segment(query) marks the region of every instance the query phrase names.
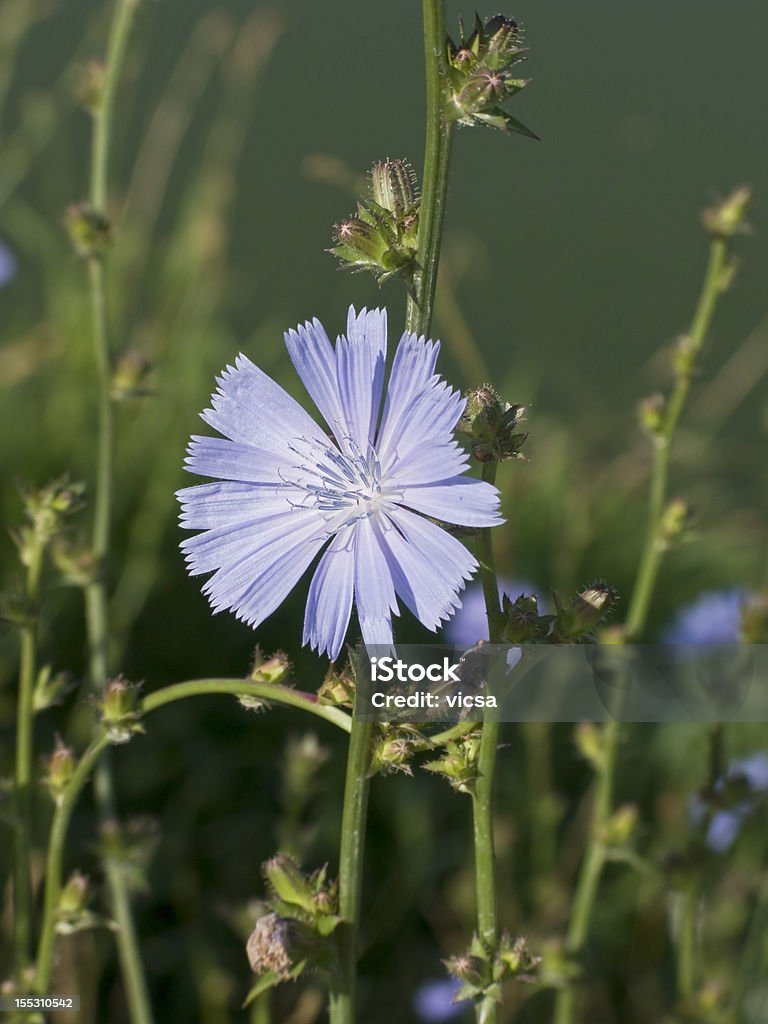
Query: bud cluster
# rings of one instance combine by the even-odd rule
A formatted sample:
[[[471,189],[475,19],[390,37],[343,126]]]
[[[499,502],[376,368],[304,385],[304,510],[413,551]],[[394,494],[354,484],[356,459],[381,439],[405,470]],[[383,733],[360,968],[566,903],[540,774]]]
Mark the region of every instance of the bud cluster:
[[[400,772],[412,776],[411,760],[415,753],[423,747],[423,738],[417,727],[406,725],[379,724],[376,729],[372,741],[370,775]]]
[[[506,593],[502,599],[502,611],[504,619],[503,638],[506,643],[537,644],[562,644],[594,641],[596,631],[616,603],[617,595],[613,588],[602,582],[597,582],[581,590],[569,603],[564,604],[557,594],[552,594],[557,612],[553,615],[539,615],[537,596],[521,594],[513,602]]]
[[[477,776],[481,734],[479,730],[474,730],[446,744],[438,759],[424,763],[424,769],[442,776],[448,781],[454,790],[471,795],[474,793]]]
[[[82,507],[82,498],[85,488],[83,483],[72,483],[65,477],[37,489],[30,488],[22,490],[22,495],[27,521],[20,529],[14,532],[13,538],[19,550],[21,561],[27,568],[31,567],[50,543],[63,529],[65,518]]]
[[[526,50],[521,44],[520,26],[512,19],[499,14],[484,22],[477,15],[472,33],[467,38],[461,22],[459,43],[447,38],[446,68],[449,87],[446,117],[463,125],[484,125],[537,138],[533,132],[503,109],[502,104],[528,85],[528,80],[515,77],[512,68],[521,61]]]
[[[290,856],[279,853],[264,864],[263,869],[270,897],[262,904],[263,911],[248,939],[246,949],[251,969],[260,977],[246,998],[246,1006],[270,987],[283,981],[298,978],[308,967],[325,972],[332,970],[336,962],[335,945],[327,940],[343,920],[336,913],[338,901],[337,884],[327,881],[327,866],[309,875],[304,874]]]
[[[329,251],[341,261],[343,268],[355,272],[369,270],[380,284],[393,277],[401,277],[411,289],[417,264],[416,259],[420,203],[414,171],[405,160],[386,160],[372,165],[369,197],[358,201],[356,213],[335,226],[336,245]]]
[[[504,402],[491,386],[487,384],[468,394],[465,409],[459,424],[459,430],[468,437],[473,455],[481,462],[498,461],[514,458],[523,458],[520,451],[528,435],[516,430],[524,420],[525,406]]]
[[[512,941],[508,933],[503,933],[497,949],[491,948],[476,935],[473,938],[468,952],[445,961],[445,965],[450,974],[463,984],[454,997],[455,1002],[472,999],[479,1003],[486,1002],[491,1004],[501,1002],[502,985],[509,980],[529,983],[534,981],[534,974],[542,959],[530,951],[526,939],[521,936]]]
[[[261,648],[257,646],[254,651],[251,668],[248,678],[249,681],[274,685],[282,684],[286,685],[291,669],[290,661],[282,651],[275,652],[269,659],[263,653]],[[270,706],[269,702],[261,697],[242,693],[238,698],[239,703],[248,710],[259,711],[268,710]]]

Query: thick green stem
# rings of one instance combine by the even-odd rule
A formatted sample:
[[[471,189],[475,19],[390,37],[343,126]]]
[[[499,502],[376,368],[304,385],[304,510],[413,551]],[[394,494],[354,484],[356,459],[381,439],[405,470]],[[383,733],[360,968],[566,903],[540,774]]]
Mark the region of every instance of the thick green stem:
[[[662,558],[667,546],[662,527],[666,501],[670,450],[676,429],[687,399],[697,358],[705,341],[723,284],[726,269],[727,247],[724,238],[714,238],[711,243],[708,263],[702,289],[687,338],[688,349],[677,365],[672,393],[664,411],[661,425],[654,439],[654,453],[650,487],[646,538],[631,599],[624,633],[626,641],[634,641],[642,636]],[[566,940],[567,951],[576,958],[581,954],[587,941],[592,914],[605,860],[604,827],[610,818],[619,729],[617,721],[613,719],[604,726],[603,739],[604,761],[599,773],[587,848],[581,868],[574,905]],[[576,994],[572,987],[559,990],[556,1002],[554,1024],[573,1024]],[[678,951],[685,970],[693,954],[687,949]],[[695,942],[695,930],[686,929],[686,942]]]
[[[43,557],[43,543],[36,538],[31,542],[26,577],[26,596],[28,620],[21,628],[20,674],[17,713],[17,731],[15,773],[15,817],[14,882],[14,967],[18,979],[28,962],[31,950],[32,914],[30,867],[32,820],[32,774],[33,752],[34,694],[37,671],[37,608]]]
[[[498,721],[486,716],[483,722],[475,788],[472,796],[477,912],[477,933],[488,949],[495,952],[498,941],[498,929],[492,801],[494,776],[500,726]],[[503,623],[490,527],[480,531],[477,550],[489,628],[490,643],[502,643]],[[497,1017],[496,1003],[485,1005],[478,1003],[476,1007],[477,1019],[485,1024],[495,1024]],[[483,480],[491,484],[495,483],[497,462],[485,462],[482,473]]]
[[[339,913],[344,921],[340,937],[340,958],[339,969],[330,994],[330,1024],[354,1024],[356,978],[367,809],[370,780],[369,776],[372,723],[355,716],[352,721],[347,763],[340,848],[339,887]]]
[[[423,0],[424,44],[426,79],[426,134],[422,194],[420,207],[417,258],[418,269],[414,281],[415,296],[409,296],[406,318],[406,328],[409,332],[426,335],[430,331],[434,302],[446,199],[453,126],[445,116],[444,82],[445,78],[444,57],[446,41],[444,0]]]
[[[34,988],[37,993],[48,994],[53,967],[57,915],[61,890],[62,864],[68,826],[74,806],[95,764],[110,741],[102,735],[91,743],[80,760],[67,787],[56,806],[48,846],[42,924],[37,957]]]
[[[88,269],[95,371],[97,376],[98,446],[92,537],[93,552],[97,569],[96,577],[86,590],[86,610],[91,684],[96,693],[104,687],[109,671],[108,585],[112,504],[114,431],[112,399],[111,358],[107,327],[104,262],[100,253],[90,257]],[[123,64],[127,42],[138,0],[116,0],[108,42],[101,93],[94,107],[90,170],[90,201],[95,213],[107,216],[108,172],[115,95]],[[129,889],[124,875],[116,866],[108,865],[106,871],[113,914],[118,924],[117,943],[131,1020],[135,1024],[152,1024],[152,1014],[130,907]],[[114,818],[114,797],[109,758],[98,765],[95,790],[102,819]]]

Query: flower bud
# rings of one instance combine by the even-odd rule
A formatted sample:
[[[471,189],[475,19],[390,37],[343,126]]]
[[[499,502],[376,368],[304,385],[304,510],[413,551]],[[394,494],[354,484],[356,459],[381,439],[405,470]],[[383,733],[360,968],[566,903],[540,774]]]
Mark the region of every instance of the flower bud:
[[[536,595],[530,595],[520,594],[513,603],[508,595],[504,594],[502,598],[502,610],[505,621],[503,636],[504,640],[509,643],[524,643],[533,642],[540,625],[540,620]]]
[[[61,702],[66,693],[71,689],[73,684],[71,676],[66,672],[54,673],[50,665],[44,665],[38,673],[33,694],[33,711],[37,713]]]
[[[147,387],[146,381],[151,369],[150,361],[141,353],[132,349],[123,354],[119,360],[113,374],[112,385],[112,397],[116,400],[123,400],[151,395],[151,388]]]
[[[258,646],[254,652],[251,670],[248,678],[254,681],[275,684],[283,683],[290,672],[291,667],[290,662],[286,655],[280,651],[274,653],[271,657],[266,658]]]
[[[596,582],[578,594],[567,608],[560,607],[554,623],[554,630],[563,640],[575,640],[591,633],[602,621],[616,602],[618,595],[613,588],[602,582]]]
[[[106,73],[104,61],[93,60],[78,69],[77,79],[74,91],[76,100],[80,105],[93,114],[97,113],[101,107]]]
[[[473,731],[446,745],[441,756],[436,760],[425,763],[423,769],[443,776],[457,792],[472,794],[475,786],[480,744],[480,731]]]
[[[54,800],[58,804],[61,800],[74,774],[76,763],[73,750],[64,744],[61,737],[57,735],[55,749],[45,763],[46,772],[44,780]]]
[[[375,737],[372,745],[370,775],[380,773],[384,774],[399,771],[412,776],[412,770],[409,763],[414,753],[414,735],[409,735],[406,730],[384,727],[381,733]]]
[[[602,771],[606,761],[605,740],[601,729],[593,722],[580,722],[576,727],[574,734],[575,744],[580,755],[587,760],[596,772]]]
[[[541,963],[542,957],[532,953],[524,936],[518,936],[513,942],[508,934],[504,934],[501,939],[498,955],[506,969],[505,974],[519,981],[529,982],[534,980],[531,973]]]
[[[59,913],[63,915],[73,915],[78,914],[86,908],[89,896],[89,879],[79,871],[74,871],[62,889],[59,898]]]
[[[638,819],[638,808],[632,804],[625,804],[616,810],[605,825],[600,837],[604,843],[612,847],[618,847],[627,846],[635,831]]]
[[[524,419],[525,407],[504,402],[490,385],[486,384],[469,394],[459,428],[470,439],[472,454],[480,461],[499,461],[511,458],[522,458],[520,451],[527,437],[527,433],[515,433],[516,429]]]
[[[111,242],[112,236],[111,225],[104,213],[96,210],[87,202],[82,202],[68,207],[64,215],[64,224],[76,253],[84,259],[96,259],[103,255]]]
[[[353,674],[349,666],[339,673],[331,666],[318,692],[318,701],[323,704],[329,704],[341,707],[349,707],[353,706],[356,682]]]
[[[664,426],[665,400],[663,395],[656,393],[641,400],[638,406],[638,418],[641,426],[645,433],[654,438],[660,437]]]
[[[702,215],[704,226],[712,238],[719,239],[727,239],[737,233],[744,233],[750,229],[746,221],[746,214],[752,200],[752,190],[745,185],[737,188],[720,203],[705,210]]]
[[[691,512],[688,504],[684,499],[676,498],[669,502],[662,514],[659,524],[659,542],[665,546],[669,546],[673,542],[678,540],[691,523]]]
[[[123,744],[129,741],[135,733],[144,731],[140,721],[138,706],[138,685],[129,683],[121,677],[106,682],[99,705],[100,711],[101,723],[110,741],[114,744]]]
[[[311,914],[314,909],[313,894],[313,888],[308,880],[291,857],[279,853],[266,862],[263,867],[265,878],[274,896],[283,901],[294,906],[299,907]]]
[[[374,202],[398,218],[403,218],[413,212],[418,202],[418,198],[415,172],[407,161],[397,159],[392,161],[388,159],[374,164],[371,170],[371,195]]]

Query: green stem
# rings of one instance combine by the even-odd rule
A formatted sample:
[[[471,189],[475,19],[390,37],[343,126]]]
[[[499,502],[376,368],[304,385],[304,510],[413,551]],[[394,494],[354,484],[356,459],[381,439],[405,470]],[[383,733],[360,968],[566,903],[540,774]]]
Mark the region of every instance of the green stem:
[[[689,347],[686,359],[677,366],[672,393],[664,411],[662,423],[654,440],[654,452],[650,488],[646,537],[629,609],[623,638],[630,643],[643,634],[662,558],[667,546],[661,531],[666,501],[669,458],[673,438],[689,392],[696,360],[703,346],[723,286],[728,246],[723,238],[715,238],[711,241],[708,263],[702,288],[687,338]],[[577,884],[577,892],[566,940],[567,951],[576,958],[581,954],[587,940],[593,910],[605,860],[605,849],[602,838],[604,827],[610,818],[619,730],[615,717],[605,724],[603,736],[604,761],[599,773],[588,844]],[[554,1024],[573,1024],[575,1007],[575,990],[569,987],[560,990],[556,1000]],[[695,944],[695,930],[687,935]],[[688,954],[681,951],[681,958],[685,961]]]
[[[14,965],[17,979],[28,963],[31,948],[32,914],[30,867],[32,821],[32,773],[33,751],[34,697],[37,670],[37,608],[43,557],[43,543],[34,537],[31,542],[26,577],[26,596],[28,620],[21,628],[20,674],[17,713],[17,735],[15,769],[15,802],[16,820],[14,866]]]
[[[353,715],[347,762],[340,847],[339,890],[339,913],[345,922],[340,939],[340,960],[339,969],[330,994],[330,1024],[354,1024],[356,979],[364,853],[364,845],[369,787],[370,752],[372,723]]]
[[[488,949],[494,953],[498,943],[498,926],[492,803],[494,775],[500,728],[499,722],[486,716],[483,721],[478,762],[477,779],[472,797],[477,911],[477,933]],[[489,628],[490,643],[502,643],[503,618],[500,602],[490,528],[484,528],[479,534],[477,550]],[[496,1002],[476,1004],[477,1019],[485,1024],[495,1024],[497,1017]],[[485,462],[482,471],[482,479],[491,484],[495,483],[497,462]]]
[[[107,327],[104,262],[101,253],[89,258],[88,268],[95,369],[97,377],[98,444],[92,542],[97,574],[86,590],[86,611],[91,685],[97,694],[104,688],[109,672],[108,590],[113,478],[114,422],[111,392],[111,358]],[[128,38],[138,0],[116,0],[108,41],[101,94],[93,112],[93,128],[90,169],[90,202],[95,212],[107,216],[108,172],[115,96],[124,60]],[[131,912],[129,891],[124,874],[115,865],[107,865],[106,872],[113,914],[118,924],[117,943],[131,1021],[135,1024],[152,1024],[152,1013]],[[105,758],[97,768],[95,791],[102,820],[114,817],[114,792],[109,760]]]
[[[57,915],[61,890],[62,863],[67,831],[74,805],[100,755],[110,742],[103,734],[91,743],[80,760],[66,789],[57,805],[52,824],[48,845],[42,925],[38,949],[34,987],[37,993],[47,994],[52,975]]]
[[[215,694],[229,694],[239,696],[250,696],[302,709],[337,726],[348,733],[352,730],[352,720],[349,715],[337,708],[319,703],[314,695],[279,685],[232,679],[201,679],[174,684],[149,694],[141,703],[141,712],[145,714],[174,701],[200,695]]]
[[[696,358],[701,350],[715,310],[717,299],[721,292],[728,249],[724,240],[716,237],[711,244],[708,265],[701,293],[687,338],[690,348],[687,367],[677,372],[673,390],[665,410],[662,425],[655,439],[649,501],[646,538],[636,581],[629,608],[626,626],[626,640],[636,640],[644,628],[659,568],[665,549],[663,538],[659,534],[666,498],[670,451],[674,434],[689,393]]]
[[[694,882],[690,882],[679,895],[679,919],[677,923],[677,994],[683,1005],[693,996],[695,988],[696,934],[697,927],[698,885]]]
[[[432,319],[447,191],[447,186],[453,130],[453,125],[445,116],[444,82],[445,78],[444,58],[446,39],[444,5],[443,0],[423,0],[424,44],[426,79],[426,133],[422,196],[420,207],[417,258],[418,269],[414,281],[415,297],[409,296],[406,317],[406,330],[420,335],[429,333]]]

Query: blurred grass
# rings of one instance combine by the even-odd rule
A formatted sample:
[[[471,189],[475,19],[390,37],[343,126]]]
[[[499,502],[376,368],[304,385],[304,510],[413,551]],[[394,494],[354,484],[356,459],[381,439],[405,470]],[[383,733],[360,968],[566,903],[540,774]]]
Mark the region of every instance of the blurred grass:
[[[567,592],[598,576],[629,593],[644,525],[648,453],[634,420],[634,402],[668,381],[663,349],[688,320],[706,250],[696,215],[713,193],[745,179],[757,187],[756,234],[740,243],[745,266],[719,314],[675,455],[674,485],[696,508],[696,532],[665,563],[649,634],[654,637],[676,608],[705,588],[768,584],[766,544],[766,175],[768,140],[754,122],[768,95],[762,54],[768,11],[758,0],[741,0],[716,26],[695,1],[543,6],[522,0],[515,12],[527,25],[533,86],[524,94],[525,118],[545,139],[540,146],[469,131],[457,138],[437,320],[448,377],[467,387],[489,377],[508,399],[530,403],[528,461],[502,473],[510,526],[500,537],[501,570]],[[128,675],[151,687],[184,677],[245,672],[254,642],[289,650],[304,686],[317,685],[325,667],[297,646],[302,589],[255,635],[230,618],[214,617],[180,562],[173,491],[182,481],[183,447],[223,365],[242,349],[299,396],[282,348],[282,330],[315,313],[337,331],[349,303],[388,303],[395,334],[403,295],[339,273],[326,253],[332,224],[348,213],[355,184],[377,156],[421,157],[422,103],[418,10],[403,0],[351,10],[348,4],[190,2],[143,4],[120,97],[112,208],[120,214],[109,274],[111,333],[117,351],[138,350],[152,362],[152,396],[120,403],[115,577],[112,599],[115,650]],[[0,516],[8,526],[19,520],[18,479],[41,483],[63,471],[91,480],[94,410],[83,273],[59,225],[63,209],[84,195],[87,118],[72,96],[79,64],[99,54],[107,8],[85,0],[5,0],[0,25],[0,235],[19,258],[18,274],[0,293]],[[148,737],[119,752],[120,803],[127,813],[154,814],[162,836],[138,908],[155,999],[164,1020],[235,1021],[247,971],[234,913],[260,890],[259,863],[273,851],[281,821],[280,774],[285,738],[302,726],[283,712],[248,717],[234,702],[200,700],[157,714]],[[409,994],[466,942],[472,914],[468,807],[429,777],[378,779],[373,789],[362,986],[367,1021],[410,1020]],[[556,863],[544,870],[535,841],[542,811],[532,800],[524,731],[510,727],[500,766],[499,861],[505,921],[539,948],[561,933],[583,840],[590,774],[575,753],[570,728],[551,730]],[[662,1021],[672,993],[667,887],[615,865],[607,876],[587,965],[590,1016],[604,1024]],[[618,797],[640,804],[642,851],[657,865],[687,841],[686,799],[706,778],[705,734],[700,727],[635,727],[623,749]],[[765,816],[755,815],[731,859],[714,862],[704,918],[706,971],[727,988],[755,989],[765,970]],[[85,660],[79,595],[50,576],[42,656],[79,677]],[[344,745],[322,729],[330,755],[305,816],[314,833],[308,863],[335,862]],[[4,772],[10,756],[17,639],[5,626],[0,633],[0,737]],[[101,877],[87,804],[76,819],[71,862]],[[93,1020],[124,1020],[114,965],[107,952]],[[509,993],[505,1020],[548,1021],[551,993]],[[80,721],[71,703],[39,723],[39,750]],[[728,729],[728,756],[768,746],[764,728]],[[20,574],[8,535],[0,543],[3,586],[13,589]],[[298,992],[277,994],[275,1020],[285,1020]],[[318,1018],[308,989],[295,1024]],[[94,946],[85,938],[69,949],[93,966]]]

